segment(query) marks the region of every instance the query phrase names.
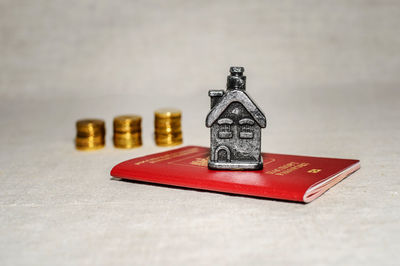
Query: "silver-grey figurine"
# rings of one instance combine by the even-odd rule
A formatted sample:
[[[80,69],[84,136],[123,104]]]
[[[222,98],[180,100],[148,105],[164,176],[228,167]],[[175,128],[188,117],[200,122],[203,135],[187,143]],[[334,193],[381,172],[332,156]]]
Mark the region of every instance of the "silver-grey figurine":
[[[209,95],[211,99],[211,109],[206,118],[206,126],[210,128],[210,155],[208,165],[209,169],[234,170],[258,170],[263,168],[263,160],[261,154],[261,128],[266,128],[266,119],[264,115],[251,98],[246,94],[246,76],[243,75],[244,67],[230,67],[230,74],[227,78],[227,90],[210,90]]]

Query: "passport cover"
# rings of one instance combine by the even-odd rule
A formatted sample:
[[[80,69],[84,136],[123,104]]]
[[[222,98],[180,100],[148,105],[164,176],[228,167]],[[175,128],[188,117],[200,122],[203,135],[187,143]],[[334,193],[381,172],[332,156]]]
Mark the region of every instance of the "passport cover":
[[[116,165],[111,171],[111,176],[124,179],[190,188],[228,193],[285,200],[309,203],[317,198],[330,188],[360,168],[360,160],[314,157],[267,153],[263,153],[263,169],[255,171],[233,171],[209,170],[207,166],[208,161],[209,149],[197,146],[187,146],[181,148],[129,160]]]

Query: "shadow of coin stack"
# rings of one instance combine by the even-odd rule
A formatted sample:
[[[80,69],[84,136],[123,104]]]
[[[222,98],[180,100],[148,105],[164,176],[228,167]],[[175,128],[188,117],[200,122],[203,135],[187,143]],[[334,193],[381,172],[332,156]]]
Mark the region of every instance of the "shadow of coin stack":
[[[102,148],[105,146],[105,123],[103,120],[95,119],[85,119],[83,120],[78,120],[76,123],[77,134],[75,139],[76,149],[81,150],[94,150]]]
[[[113,139],[115,147],[119,148],[128,149],[142,146],[142,135],[141,122],[142,120],[140,116],[134,115],[124,115],[115,117],[113,122],[114,134]]]
[[[182,144],[183,140],[182,136],[181,119],[181,111],[176,109],[170,108],[163,108],[155,111],[155,119],[154,123],[155,129],[155,139],[156,145],[161,146],[172,146]]]

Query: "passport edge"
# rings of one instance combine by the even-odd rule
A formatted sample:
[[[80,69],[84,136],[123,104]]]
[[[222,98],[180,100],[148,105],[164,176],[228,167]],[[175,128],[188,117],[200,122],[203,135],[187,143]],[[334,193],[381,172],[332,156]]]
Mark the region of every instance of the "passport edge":
[[[305,203],[309,203],[320,197],[320,196],[326,192],[331,188],[361,168],[361,164],[360,160],[353,160],[356,161],[356,162],[348,167],[316,184],[314,184],[307,189],[303,196],[303,202]]]

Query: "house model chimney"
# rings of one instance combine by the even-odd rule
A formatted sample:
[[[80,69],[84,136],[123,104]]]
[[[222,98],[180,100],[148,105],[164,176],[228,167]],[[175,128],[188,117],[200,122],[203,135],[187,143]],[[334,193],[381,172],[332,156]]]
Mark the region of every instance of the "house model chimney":
[[[227,76],[227,91],[236,90],[240,90],[245,91],[246,87],[246,76],[243,75],[244,71],[244,67],[230,67],[230,75]],[[225,90],[211,90],[210,89],[209,94],[211,101],[211,108],[213,108],[216,104],[220,103],[219,102],[225,94]]]
[[[246,76],[243,75],[244,71],[244,67],[231,67],[230,70],[230,74],[227,78],[227,90],[245,90],[246,88]]]
[[[210,107],[212,108],[221,100],[223,95],[224,95],[224,91],[222,90],[211,90],[210,89],[209,94],[211,101],[211,105]]]

